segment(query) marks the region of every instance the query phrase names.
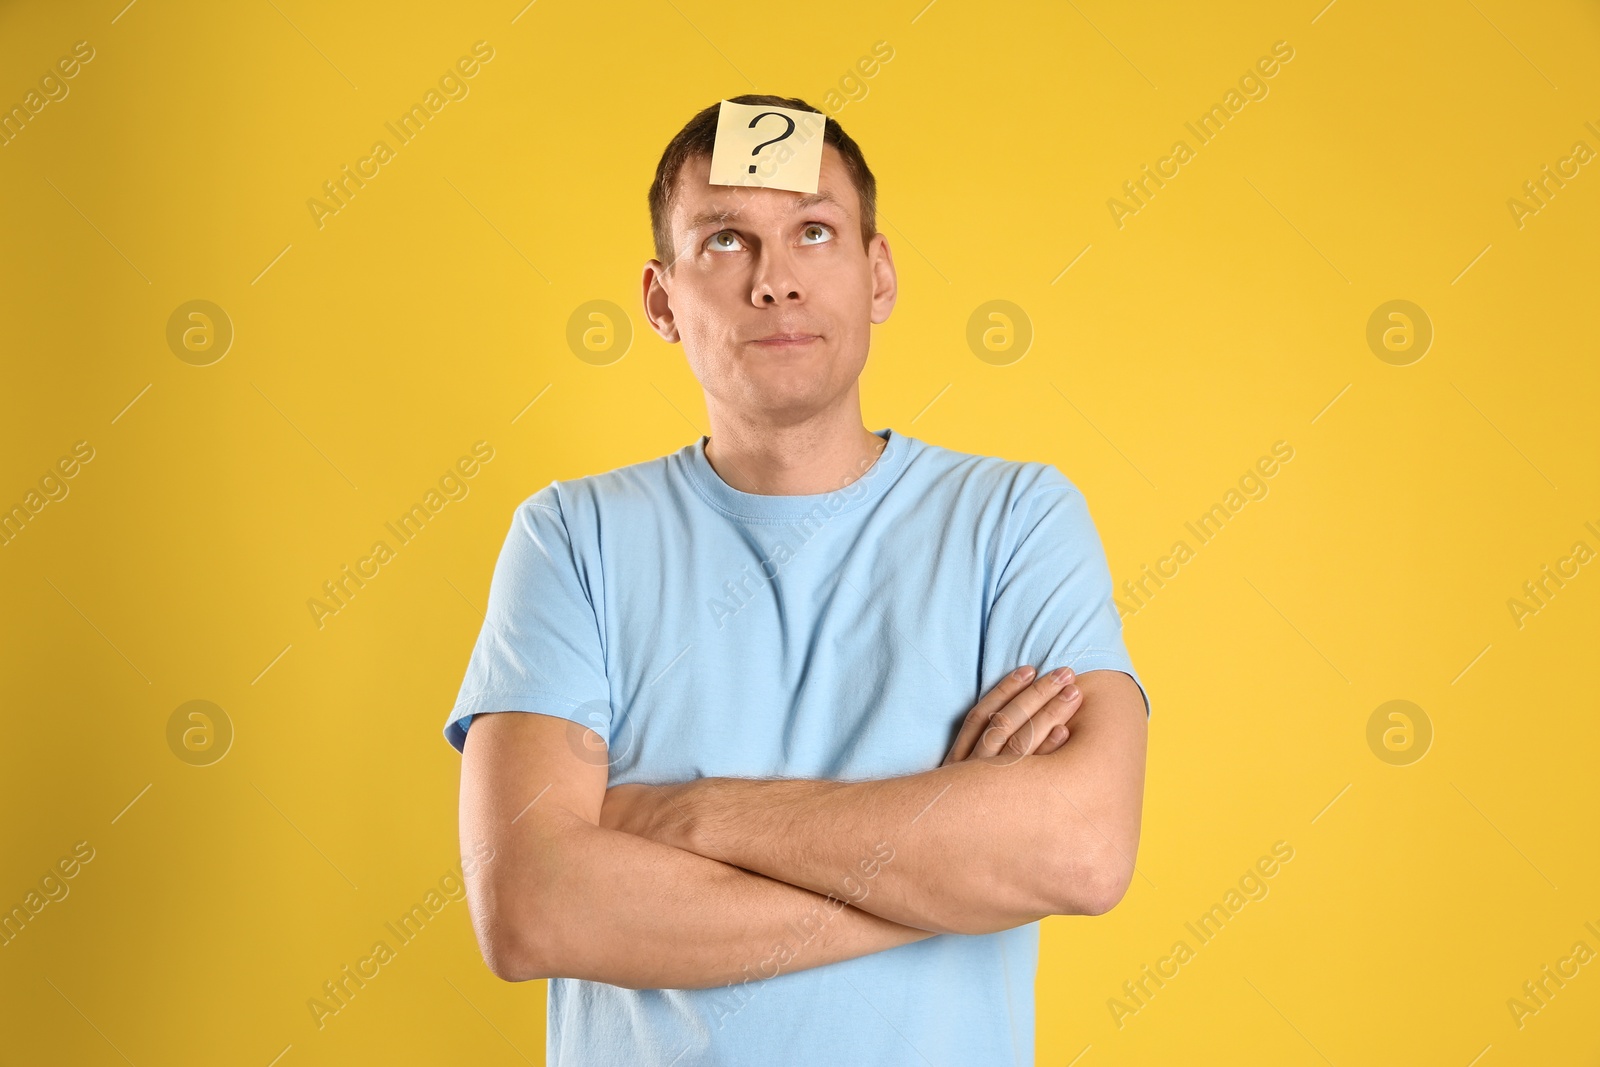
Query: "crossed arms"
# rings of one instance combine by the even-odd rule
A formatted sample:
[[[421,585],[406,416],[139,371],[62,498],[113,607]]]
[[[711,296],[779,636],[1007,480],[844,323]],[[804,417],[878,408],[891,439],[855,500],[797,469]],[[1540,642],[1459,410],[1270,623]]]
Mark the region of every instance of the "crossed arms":
[[[713,778],[666,786],[624,785],[607,790],[607,760],[586,727],[554,716],[520,712],[479,714],[469,730],[463,757],[460,822],[463,853],[491,856],[467,873],[469,907],[483,956],[495,975],[512,982],[560,975],[634,988],[707,988],[853,958],[943,933],[988,934],[1056,914],[1102,914],[1118,903],[1131,880],[1140,831],[1147,720],[1141,691],[1125,672],[1095,669],[1075,679],[1081,695],[1074,711],[1054,699],[1049,675],[1030,683],[1008,678],[974,708],[944,765],[916,775],[857,782]],[[1029,716],[1070,718],[1070,740],[1026,729]]]

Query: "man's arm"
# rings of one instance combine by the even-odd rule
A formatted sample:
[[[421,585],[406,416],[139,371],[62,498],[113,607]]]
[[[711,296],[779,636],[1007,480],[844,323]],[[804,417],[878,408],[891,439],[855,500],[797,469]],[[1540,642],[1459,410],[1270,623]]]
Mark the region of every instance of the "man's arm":
[[[557,976],[589,979],[631,988],[708,988],[856,957],[929,937],[929,931],[902,926],[845,902],[869,900],[892,861],[875,869],[853,894],[835,899],[667,845],[597,826],[609,768],[582,740],[586,727],[552,715],[518,712],[476,715],[464,745],[459,824],[463,853],[491,858],[466,865],[469,908],[483,956],[493,973],[510,982]]]
[[[1141,818],[1147,725],[1143,696],[1131,676],[1116,670],[1092,670],[1077,679],[1083,702],[1071,718],[1071,740],[1047,755],[979,755],[907,777],[857,782],[712,778],[663,787],[617,786],[618,813],[601,821],[819,893],[838,892],[848,884],[858,860],[881,841],[893,848],[894,861],[879,873],[860,907],[890,921],[935,932],[975,934],[1007,929],[1053,914],[1102,914],[1120,900],[1131,880]],[[1025,694],[1047,683],[1044,674],[1033,686],[1013,688]]]

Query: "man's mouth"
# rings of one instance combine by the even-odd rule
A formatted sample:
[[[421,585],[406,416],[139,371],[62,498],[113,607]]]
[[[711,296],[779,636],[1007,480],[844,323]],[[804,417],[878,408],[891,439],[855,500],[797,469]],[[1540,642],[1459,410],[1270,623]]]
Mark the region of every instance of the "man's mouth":
[[[805,345],[820,339],[818,335],[803,333],[780,333],[753,340],[752,344],[770,348],[780,348],[797,347]]]

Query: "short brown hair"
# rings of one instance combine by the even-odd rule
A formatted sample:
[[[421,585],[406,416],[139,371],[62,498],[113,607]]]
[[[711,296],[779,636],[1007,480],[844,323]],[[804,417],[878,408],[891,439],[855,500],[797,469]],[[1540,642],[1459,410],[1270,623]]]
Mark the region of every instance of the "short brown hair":
[[[668,144],[659,162],[648,199],[656,258],[670,268],[676,253],[671,232],[670,215],[682,167],[693,157],[712,156],[721,101],[697,113]],[[839,152],[858,195],[860,206],[860,230],[864,248],[876,233],[876,182],[859,147],[833,118],[825,119],[824,144],[833,146]],[[747,94],[727,99],[734,103],[781,107],[823,114],[803,100],[763,94]]]

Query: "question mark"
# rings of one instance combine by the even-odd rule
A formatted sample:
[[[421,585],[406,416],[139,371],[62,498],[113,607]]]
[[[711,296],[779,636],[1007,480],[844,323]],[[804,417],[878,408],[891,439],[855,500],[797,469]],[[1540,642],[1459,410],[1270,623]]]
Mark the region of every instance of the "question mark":
[[[757,123],[768,116],[775,116],[784,120],[787,124],[786,133],[757,145],[752,151],[752,155],[758,155],[763,148],[781,141],[789,137],[795,132],[796,125],[793,118],[780,112],[772,111],[757,115],[751,121],[748,128],[754,128]],[[749,173],[754,174],[756,170],[756,165],[752,163],[749,167]]]

